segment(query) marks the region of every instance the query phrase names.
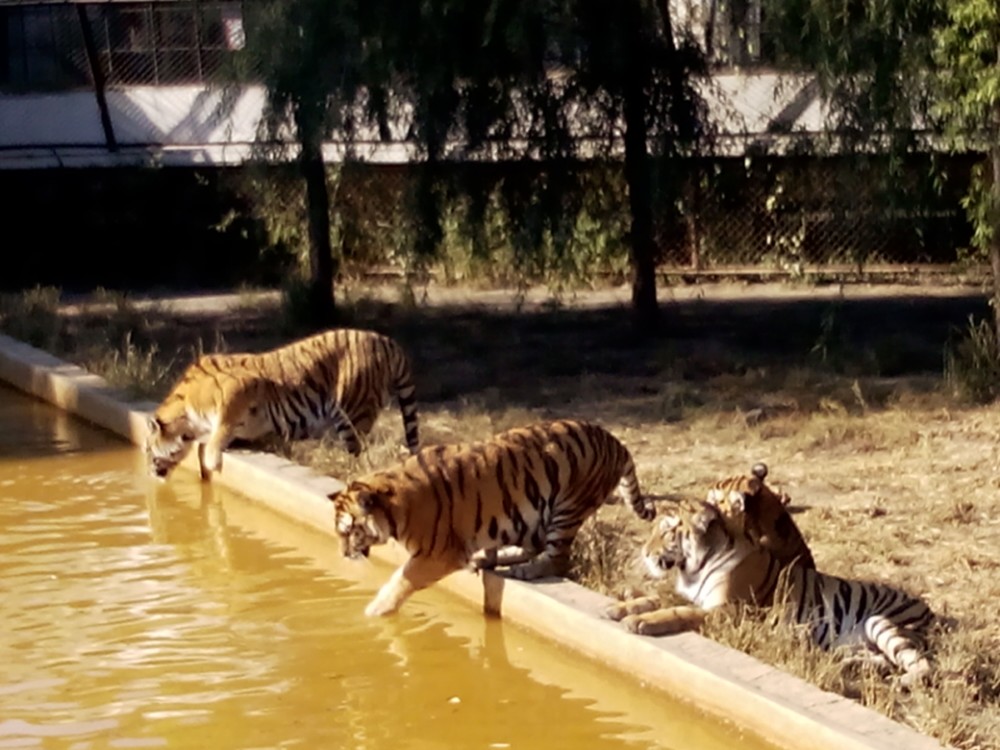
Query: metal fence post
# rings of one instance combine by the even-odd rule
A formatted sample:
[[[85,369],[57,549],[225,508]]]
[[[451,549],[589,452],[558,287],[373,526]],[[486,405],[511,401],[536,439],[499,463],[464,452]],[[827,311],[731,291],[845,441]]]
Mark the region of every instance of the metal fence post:
[[[106,80],[99,60],[91,26],[87,14],[87,5],[76,3],[76,9],[82,37],[85,49],[90,73],[95,92],[95,96],[108,149],[112,152],[117,152],[118,146],[108,108],[105,93]]]

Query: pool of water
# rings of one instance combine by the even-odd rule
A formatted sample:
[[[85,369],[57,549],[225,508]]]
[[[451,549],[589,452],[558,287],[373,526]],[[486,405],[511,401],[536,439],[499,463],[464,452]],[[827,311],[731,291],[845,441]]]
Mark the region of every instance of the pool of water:
[[[259,505],[181,472],[162,484],[147,478],[139,451],[48,406],[0,386],[0,748],[280,748],[581,748],[670,748],[696,750],[763,747],[728,726],[639,687],[619,675],[480,612],[443,591],[422,592],[390,619],[366,619],[362,609],[390,571],[374,562],[343,560],[334,540],[297,525]]]

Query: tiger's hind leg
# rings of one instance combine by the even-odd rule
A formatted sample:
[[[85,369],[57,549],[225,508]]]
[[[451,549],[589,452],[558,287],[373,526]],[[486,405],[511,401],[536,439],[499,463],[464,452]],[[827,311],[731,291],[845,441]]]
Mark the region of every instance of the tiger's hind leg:
[[[530,560],[535,556],[536,552],[515,546],[507,546],[505,547],[492,547],[478,551],[472,556],[471,563],[472,570],[492,570],[499,566],[510,566]]]
[[[509,577],[520,580],[533,580],[539,578],[565,575],[570,567],[570,548],[579,526],[562,530],[558,536],[546,537],[544,549],[539,555],[530,549],[510,548],[521,552],[507,554],[504,564],[508,566],[504,572]]]
[[[344,410],[337,404],[335,404],[332,411],[332,425],[338,437],[342,442],[350,455],[356,457],[360,456],[362,449],[361,434]]]
[[[415,389],[410,378],[408,369],[402,375],[397,378],[394,386],[402,418],[407,448],[411,454],[416,453],[420,448],[419,431],[419,423],[415,398]]]
[[[904,672],[903,683],[908,684],[924,680],[929,676],[931,669],[930,664],[924,653],[925,644],[922,635],[909,628],[897,625],[890,618],[883,615],[873,615],[865,619],[864,626],[865,637],[868,643],[875,651]]]

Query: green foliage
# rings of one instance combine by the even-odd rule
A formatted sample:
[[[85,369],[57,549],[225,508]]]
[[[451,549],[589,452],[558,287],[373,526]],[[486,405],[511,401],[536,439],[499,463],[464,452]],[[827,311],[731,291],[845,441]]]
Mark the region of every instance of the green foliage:
[[[220,231],[225,231],[234,224],[248,220],[257,228],[257,245],[261,250],[261,258],[292,259],[303,268],[308,261],[308,248],[304,186],[296,174],[286,167],[258,163],[246,165],[226,176],[227,187],[234,192],[242,205],[229,211],[216,228]]]
[[[54,349],[59,340],[63,330],[63,324],[59,309],[61,298],[61,292],[58,288],[47,286],[38,286],[21,292],[0,295],[0,329],[9,336],[46,350]]]
[[[343,144],[347,169],[368,143],[392,141],[410,146],[426,162],[393,221],[391,247],[405,246],[410,267],[419,271],[437,253],[459,221],[477,259],[484,257],[486,213],[501,205],[515,267],[543,277],[549,267],[588,267],[594,259],[572,257],[598,247],[598,255],[617,253],[617,231],[602,235],[595,211],[582,204],[578,160],[612,155],[624,136],[641,147],[627,152],[631,212],[650,215],[659,194],[659,213],[672,210],[676,169],[667,169],[651,188],[648,143],[655,143],[652,153],[671,158],[694,150],[706,134],[704,108],[691,79],[705,70],[698,48],[687,40],[676,45],[667,3],[636,0],[607,3],[594,0],[495,0],[487,5],[448,0],[403,4],[381,0],[335,3],[318,0],[263,0],[246,6],[247,43],[238,66],[266,87],[267,102],[258,140],[265,154],[281,150],[290,133],[300,145],[303,163],[319,157],[320,144],[331,139]],[[341,256],[370,261],[373,254],[360,247],[355,195],[339,195],[332,201],[336,217],[331,230]],[[504,161],[531,167],[501,180],[458,181],[442,165],[450,159],[471,163]],[[629,232],[634,255],[649,258],[653,244],[648,223],[639,222]],[[456,195],[468,198],[456,211]],[[311,209],[307,221],[318,224]]]
[[[991,0],[957,0],[947,3],[947,19],[934,33],[934,59],[938,67],[935,113],[941,120],[955,148],[961,150],[989,147],[995,153],[1000,136],[1000,8]],[[1000,224],[1000,186],[996,172],[1000,164],[994,164],[992,171],[979,164],[974,170],[970,191],[962,203],[973,226],[973,246],[982,253],[988,250]],[[1000,279],[995,279],[995,296],[1000,296]]]
[[[118,345],[109,344],[99,349],[83,363],[87,369],[101,376],[112,386],[124,390],[130,397],[141,398],[159,397],[172,383],[174,359],[164,363],[159,355],[158,347],[154,344],[142,348],[133,342],[131,331],[122,337]]]
[[[767,37],[773,40],[779,60],[785,64],[816,72],[822,90],[833,106],[833,114],[838,122],[842,145],[848,145],[851,141],[868,142],[877,135],[883,145],[898,151],[913,147],[913,125],[926,105],[925,75],[931,56],[931,32],[941,12],[937,0],[890,0],[874,3],[860,0],[765,0],[764,13]]]
[[[992,0],[951,0],[945,4],[947,16],[945,22],[934,30],[934,60],[938,67],[937,84],[940,90],[935,103],[935,112],[944,119],[949,132],[961,148],[994,142],[988,139],[1000,126],[1000,65],[997,60],[1000,47],[1000,7]]]
[[[973,229],[972,243],[976,256],[981,259],[988,252],[1000,221],[1000,190],[994,189],[992,177],[983,164],[977,164],[973,169],[969,192],[960,202],[965,210]]]
[[[977,322],[970,317],[965,334],[954,344],[948,347],[945,354],[945,377],[950,386],[957,395],[975,403],[989,403],[1000,397],[1000,345],[991,321],[984,319]]]

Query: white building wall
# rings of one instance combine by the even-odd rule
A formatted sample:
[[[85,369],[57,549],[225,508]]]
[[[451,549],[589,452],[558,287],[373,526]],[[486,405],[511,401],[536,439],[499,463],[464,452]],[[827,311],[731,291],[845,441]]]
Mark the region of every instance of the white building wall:
[[[139,86],[108,90],[106,95],[112,127],[119,147],[117,153],[108,150],[93,92],[86,91],[46,94],[0,94],[0,168],[27,168],[155,164],[189,166],[202,164],[233,165],[242,163],[251,153],[265,101],[261,87],[244,88],[228,115],[219,115],[220,92],[200,85],[181,86]],[[767,134],[779,123],[781,133],[822,134],[828,114],[808,76],[795,75],[735,73],[715,76],[703,85],[703,93],[721,133],[720,146],[724,153],[741,154],[749,143],[761,139],[775,144],[779,140]],[[355,152],[354,158],[385,163],[406,163],[416,155],[411,146],[400,143],[379,143],[373,131]],[[324,150],[329,161],[343,160],[344,148],[332,142]]]

